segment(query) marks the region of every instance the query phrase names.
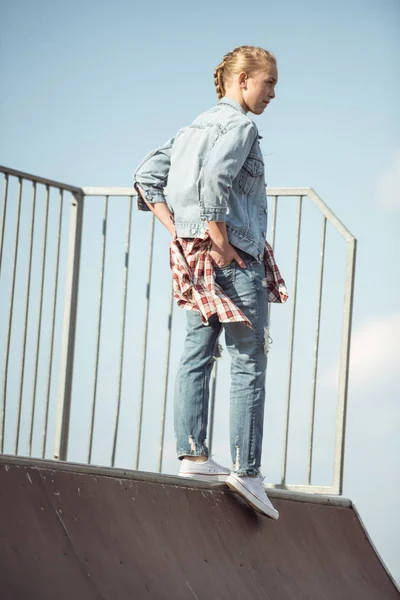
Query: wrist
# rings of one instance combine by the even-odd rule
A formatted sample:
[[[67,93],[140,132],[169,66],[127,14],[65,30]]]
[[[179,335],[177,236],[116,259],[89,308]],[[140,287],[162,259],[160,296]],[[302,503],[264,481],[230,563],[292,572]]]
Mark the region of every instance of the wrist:
[[[229,241],[226,229],[226,225],[225,222],[216,222],[208,222],[208,231],[212,242],[218,246],[225,246],[229,244]]]

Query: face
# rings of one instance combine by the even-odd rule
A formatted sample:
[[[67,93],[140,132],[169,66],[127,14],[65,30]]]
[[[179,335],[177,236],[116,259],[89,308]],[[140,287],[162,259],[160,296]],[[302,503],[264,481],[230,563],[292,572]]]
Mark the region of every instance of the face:
[[[255,73],[250,78],[244,73],[239,74],[239,79],[243,100],[247,110],[257,115],[262,114],[272,99],[275,98],[275,87],[278,81],[278,72],[275,63],[270,63],[262,70]]]

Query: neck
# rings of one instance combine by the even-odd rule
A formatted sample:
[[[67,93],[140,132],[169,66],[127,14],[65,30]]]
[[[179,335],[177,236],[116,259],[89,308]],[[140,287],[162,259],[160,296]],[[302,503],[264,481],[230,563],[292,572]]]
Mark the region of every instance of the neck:
[[[247,105],[244,100],[241,92],[239,91],[228,89],[226,92],[224,97],[234,100],[240,104],[245,112],[247,113],[249,111],[249,107]]]

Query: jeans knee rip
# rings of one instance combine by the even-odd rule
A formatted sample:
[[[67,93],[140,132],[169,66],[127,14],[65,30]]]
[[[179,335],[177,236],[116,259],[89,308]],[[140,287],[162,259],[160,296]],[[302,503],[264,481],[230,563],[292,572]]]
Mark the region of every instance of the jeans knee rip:
[[[208,448],[206,443],[204,442],[200,442],[200,446],[198,449],[193,435],[189,435],[188,439],[190,447],[190,453],[187,453],[193,456],[208,456]]]
[[[273,342],[272,338],[269,335],[269,327],[265,327],[264,330],[264,340],[263,349],[265,354],[267,354],[268,353]]]
[[[238,445],[236,445],[236,454],[235,469],[238,470],[240,469],[240,464],[239,455],[240,449]]]
[[[192,451],[195,452],[196,452],[196,445],[194,439],[192,435],[190,435],[188,439],[189,439],[189,443]]]

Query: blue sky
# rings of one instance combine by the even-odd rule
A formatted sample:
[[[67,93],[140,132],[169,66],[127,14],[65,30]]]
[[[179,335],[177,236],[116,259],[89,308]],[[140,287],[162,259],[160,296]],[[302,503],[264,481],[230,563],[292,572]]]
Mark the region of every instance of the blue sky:
[[[279,79],[275,98],[263,116],[254,118],[261,133],[268,187],[312,187],[358,239],[358,246],[348,418],[344,494],[355,502],[376,546],[396,578],[400,580],[400,522],[396,500],[400,496],[399,397],[400,280],[397,256],[400,250],[400,119],[397,101],[400,95],[400,7],[396,0],[301,1],[263,2],[219,4],[175,1],[171,3],[97,2],[0,2],[2,33],[0,41],[0,164],[78,186],[131,186],[133,170],[144,155],[216,102],[212,71],[227,51],[240,44],[259,45],[271,50],[278,59]],[[331,451],[334,416],[336,358],[340,337],[340,305],[343,287],[344,247],[340,239],[328,233],[328,250],[325,327],[321,361],[321,420],[327,419],[316,440],[322,455]],[[80,318],[94,337],[101,236],[102,198],[87,201],[82,265],[86,286],[82,293]],[[100,414],[98,425],[101,429],[112,414],[101,410],[107,403],[107,381],[118,371],[115,355],[121,315],[112,309],[122,279],[106,279],[104,332],[101,359]],[[166,297],[157,295],[168,287],[167,234],[156,228],[155,298],[152,305],[149,370],[164,365],[156,350],[165,342]],[[308,206],[301,247],[310,262],[302,261],[298,355],[313,323],[307,289],[314,281],[307,269],[319,251],[319,215]],[[280,344],[290,323],[290,306],[273,311],[275,355],[271,352],[268,424],[281,417],[281,390],[276,374],[284,381]],[[283,203],[280,215],[282,234],[277,241],[277,257],[290,291],[295,211]],[[138,267],[130,283],[143,294],[149,217],[134,211],[132,241]],[[78,334],[76,391],[89,396],[93,378],[93,341],[86,341],[84,332]],[[119,228],[127,215],[127,203],[117,202],[111,212],[107,264],[111,271],[125,240]],[[299,358],[295,379],[297,397],[293,408],[299,445],[307,426],[300,419],[309,389],[308,364]],[[88,402],[74,401],[71,460],[84,460],[81,441],[85,428]],[[226,459],[226,406],[222,402],[215,413],[220,437],[215,449],[221,461]],[[171,373],[177,367],[184,321],[182,313],[175,310]],[[133,378],[124,380],[124,389],[137,396],[138,348],[127,349]],[[153,457],[151,408],[145,410],[146,455]],[[119,461],[128,467],[129,430],[123,430]],[[225,385],[228,380],[228,360],[221,361],[219,395],[226,399]],[[169,409],[167,435],[170,453],[166,469],[174,470],[171,413]],[[267,427],[266,451],[269,456],[275,452],[273,427]],[[160,402],[159,382],[150,377],[146,390]],[[141,340],[142,324],[129,312],[128,324]],[[122,417],[129,422],[135,418],[127,398]],[[305,465],[296,467],[294,446],[292,479],[303,475]],[[98,439],[95,462],[107,462]],[[321,482],[325,482],[329,459],[321,461]],[[279,464],[271,464],[271,480],[279,478]],[[152,470],[154,462],[144,460],[142,468]],[[11,253],[10,236],[4,250]]]

